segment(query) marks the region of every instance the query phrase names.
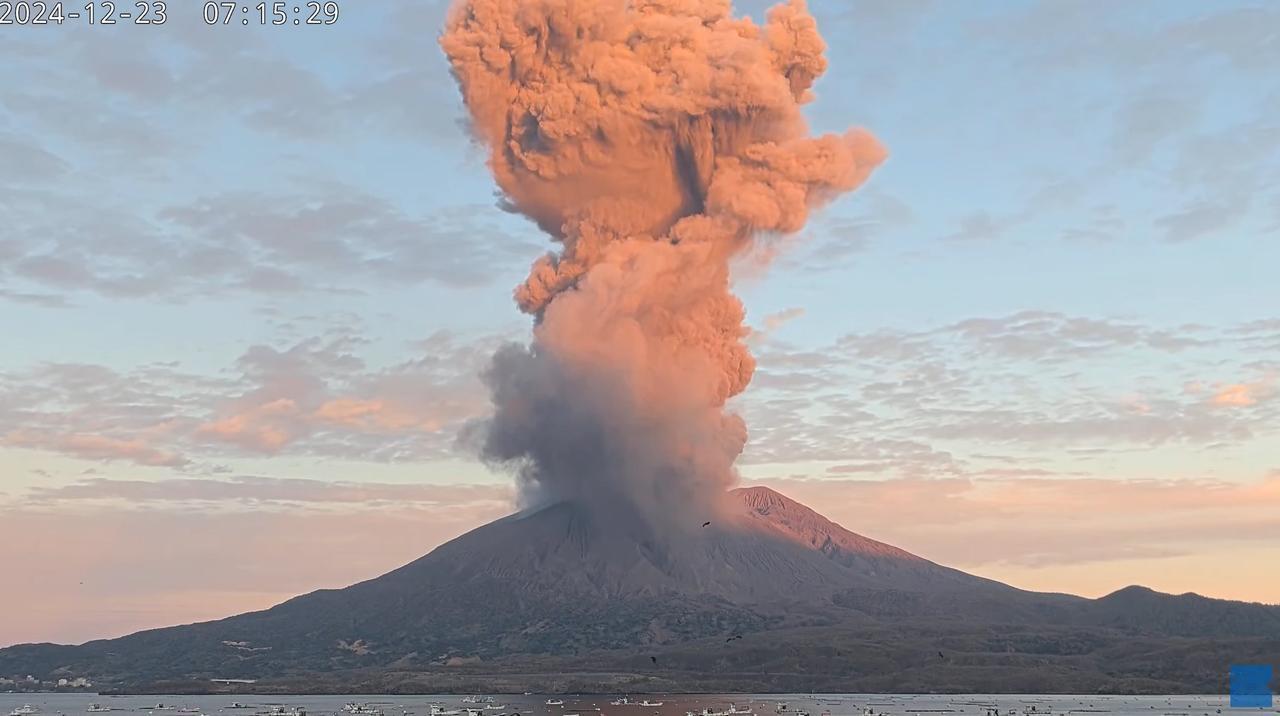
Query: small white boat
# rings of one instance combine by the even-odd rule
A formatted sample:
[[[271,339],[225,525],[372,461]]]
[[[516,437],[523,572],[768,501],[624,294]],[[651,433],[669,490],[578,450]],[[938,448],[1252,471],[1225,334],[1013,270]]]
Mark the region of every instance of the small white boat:
[[[487,703],[483,708],[487,710],[502,710],[506,708],[505,704]]]
[[[224,708],[231,709],[237,709],[235,710],[244,709],[248,709],[253,707],[239,702],[233,702],[228,706]]]
[[[166,705],[162,703],[157,703],[155,706],[143,707],[143,710],[154,711],[172,711],[176,708],[172,705]]]
[[[14,709],[10,712],[10,716],[27,716],[38,713],[39,709],[29,704],[25,704],[20,707]]]
[[[177,713],[186,714],[197,714],[201,713],[201,709],[197,707],[184,707],[177,710]]]
[[[97,703],[92,703],[86,710],[87,713],[95,713],[108,712],[113,710],[111,708]]]
[[[548,699],[545,701],[545,705],[552,706],[564,706],[564,701],[560,699]],[[566,714],[563,716],[576,716],[571,714]]]
[[[640,702],[638,705],[644,707],[660,707],[664,705],[664,702],[660,701],[656,702],[652,702],[646,699],[646,700]]]
[[[616,706],[625,706],[632,705],[632,703],[626,695],[620,698],[612,701],[611,700],[610,704]]]
[[[349,702],[343,706],[343,711],[349,714],[354,714],[362,716],[382,716],[382,710],[367,703],[355,702]]]

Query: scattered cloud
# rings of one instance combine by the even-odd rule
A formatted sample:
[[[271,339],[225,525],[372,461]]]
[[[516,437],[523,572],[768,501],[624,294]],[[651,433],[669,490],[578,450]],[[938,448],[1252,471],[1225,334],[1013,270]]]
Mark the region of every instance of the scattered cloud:
[[[454,288],[487,285],[498,273],[524,264],[541,250],[531,241],[513,237],[515,224],[495,212],[466,207],[439,208],[426,217],[411,216],[387,201],[345,186],[324,186],[292,194],[234,193],[210,196],[161,208],[150,214],[133,213],[55,191],[29,191],[25,202],[15,201],[8,228],[0,231],[8,258],[0,261],[0,280],[22,281],[33,290],[8,289],[11,298],[33,302],[65,301],[67,296],[84,291],[119,298],[162,296],[183,299],[238,291],[271,295],[306,292],[361,291],[372,285],[433,283]]]
[[[882,330],[847,335],[824,347],[803,350],[774,339],[757,345],[759,371],[751,391],[736,403],[752,430],[744,464],[780,464],[806,461],[831,462],[840,472],[921,477],[976,475],[990,467],[984,446],[999,446],[1012,454],[1037,454],[1052,446],[1084,462],[1100,454],[1161,448],[1192,451],[1247,447],[1276,434],[1277,406],[1260,398],[1271,395],[1276,367],[1249,360],[1252,345],[1266,345],[1276,329],[1265,321],[1227,328],[1190,325],[1163,327],[1126,320],[1075,317],[1053,312],[1028,311],[999,317],[970,319],[919,331]],[[1256,379],[1189,390],[1206,375],[1228,371]]]
[[[465,508],[474,505],[511,508],[514,504],[514,490],[507,484],[453,484],[353,482],[255,476],[185,477],[147,481],[93,477],[58,486],[32,488],[21,501],[29,508],[74,507],[78,504],[100,501],[117,502],[132,510],[143,510],[159,506],[168,509],[195,508],[208,509],[210,505],[234,506],[239,510],[249,507],[259,509],[333,506],[343,510],[382,509],[388,506],[449,507]]]
[[[43,449],[87,460],[104,461],[129,461],[140,465],[181,468],[189,462],[182,456],[153,448],[140,439],[125,440],[107,436],[82,434],[52,435],[30,431],[16,430],[0,438],[0,444],[17,447]]]
[[[227,374],[214,377],[184,372],[174,365],[146,365],[126,373],[91,364],[48,364],[21,371],[0,372],[0,444],[44,450],[86,460],[125,461],[144,466],[202,470],[222,458],[284,453],[379,461],[428,460],[452,455],[457,428],[488,410],[487,395],[477,376],[497,341],[496,337],[463,340],[441,332],[418,344],[412,358],[384,366],[370,366],[356,354],[362,340],[350,334],[306,338],[282,349],[268,345],[252,345]]]

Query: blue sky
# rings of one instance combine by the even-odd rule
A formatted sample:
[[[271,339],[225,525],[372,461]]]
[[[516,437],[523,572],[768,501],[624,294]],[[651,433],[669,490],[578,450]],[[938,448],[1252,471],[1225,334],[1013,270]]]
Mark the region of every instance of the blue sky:
[[[1277,543],[1280,490],[1280,242],[1280,8],[1266,2],[814,2],[831,64],[808,114],[816,130],[868,127],[891,154],[865,188],[827,209],[765,270],[746,265],[737,273],[761,370],[738,404],[753,435],[741,465],[745,480],[769,480],[855,530],[1020,586],[1099,594],[1132,582],[1280,603],[1280,581],[1219,579]],[[38,546],[11,521],[4,539],[29,546],[32,563],[100,539],[198,513],[229,521],[174,538],[192,549],[236,531],[268,544],[263,520],[403,519],[404,531],[344,536],[352,564],[337,569],[319,552],[284,578],[190,587],[190,575],[140,554],[128,564],[165,573],[147,598],[108,578],[92,599],[69,599],[9,638],[79,639],[267,604],[298,591],[358,579],[510,509],[508,478],[488,472],[454,444],[457,427],[487,411],[476,374],[495,345],[529,331],[509,294],[548,242],[527,221],[499,210],[482,154],[466,137],[460,102],[435,41],[446,4],[443,2],[344,3],[340,23],[328,28],[204,27],[196,8],[172,8],[168,26],[4,28],[0,54],[0,461],[0,514],[75,526],[62,541]],[[0,612],[0,643],[20,629],[12,615],[37,607],[17,601]],[[764,3],[738,5],[759,18]]]

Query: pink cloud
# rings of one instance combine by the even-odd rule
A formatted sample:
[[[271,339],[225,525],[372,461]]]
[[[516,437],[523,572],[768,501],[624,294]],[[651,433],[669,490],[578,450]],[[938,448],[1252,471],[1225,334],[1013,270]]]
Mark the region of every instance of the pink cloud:
[[[354,429],[369,431],[380,431],[385,430],[396,431],[410,429],[429,431],[439,430],[442,426],[443,421],[433,416],[417,413],[409,408],[387,400],[366,400],[346,398],[340,398],[326,402],[313,412],[311,417],[317,421],[331,423]]]
[[[435,459],[451,452],[457,427],[489,410],[487,396],[476,373],[491,351],[495,338],[464,340],[439,332],[416,347],[417,354],[400,362],[371,369],[354,353],[364,339],[347,334],[308,338],[282,349],[264,345],[251,346],[236,362],[230,377],[211,377],[182,371],[177,365],[147,364],[126,373],[90,364],[50,364],[16,373],[0,372],[0,443],[51,451],[86,460],[129,460],[146,466],[181,467],[202,459],[221,460],[229,456],[290,453],[351,459]]]
[[[265,452],[275,452],[296,438],[299,432],[296,419],[299,406],[291,399],[278,399],[254,407],[244,412],[227,416],[201,425],[196,430],[196,434],[207,436],[253,450]]]
[[[293,399],[280,398],[246,408],[199,425],[194,434],[237,445],[248,450],[275,454],[288,445],[320,433],[331,432],[379,433],[434,432],[446,426],[447,418],[432,414],[433,405],[411,406],[380,398],[373,399],[341,397],[324,401],[312,409],[305,408]]]
[[[1212,404],[1219,406],[1242,407],[1253,405],[1258,401],[1254,394],[1256,388],[1242,383],[1223,386],[1217,390],[1211,399]]]
[[[87,460],[125,460],[148,466],[169,467],[180,467],[189,463],[187,459],[175,453],[156,448],[139,439],[120,439],[104,435],[84,434],[59,435],[36,431],[15,431],[4,436],[0,443],[10,446],[51,450]]]

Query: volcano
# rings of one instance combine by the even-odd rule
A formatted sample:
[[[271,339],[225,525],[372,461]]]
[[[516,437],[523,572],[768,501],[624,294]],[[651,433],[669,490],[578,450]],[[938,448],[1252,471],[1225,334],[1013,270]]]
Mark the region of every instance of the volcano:
[[[393,572],[343,589],[316,591],[269,609],[216,621],[154,630],[78,646],[22,645],[0,650],[0,674],[88,677],[99,685],[128,689],[209,690],[216,680],[251,679],[258,691],[547,690],[1042,691],[1221,691],[1229,664],[1274,655],[1280,647],[1280,607],[1168,595],[1133,586],[1097,600],[1024,591],[944,566],[847,530],[775,491],[753,486],[732,491],[733,511],[673,542],[616,516],[598,515],[568,501],[504,518],[475,529]]]

